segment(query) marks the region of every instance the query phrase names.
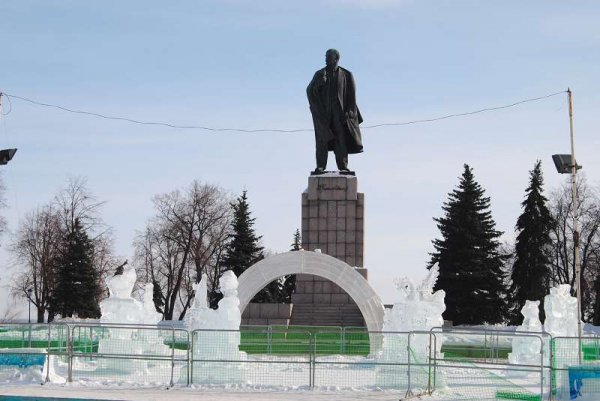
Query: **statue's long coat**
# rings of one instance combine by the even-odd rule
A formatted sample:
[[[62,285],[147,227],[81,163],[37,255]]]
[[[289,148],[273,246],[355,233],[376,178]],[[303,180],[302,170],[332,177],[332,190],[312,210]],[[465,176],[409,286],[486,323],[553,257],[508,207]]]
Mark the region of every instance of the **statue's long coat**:
[[[337,88],[338,100],[344,115],[348,117],[344,123],[346,139],[346,144],[348,153],[359,153],[363,151],[362,139],[359,125],[363,120],[356,103],[355,81],[351,72],[339,66]],[[326,68],[323,68],[315,73],[313,78],[307,88],[307,94],[311,112],[312,114],[316,140],[328,142],[328,150],[334,150],[334,135],[330,127],[328,119],[326,115],[326,85],[322,84]]]

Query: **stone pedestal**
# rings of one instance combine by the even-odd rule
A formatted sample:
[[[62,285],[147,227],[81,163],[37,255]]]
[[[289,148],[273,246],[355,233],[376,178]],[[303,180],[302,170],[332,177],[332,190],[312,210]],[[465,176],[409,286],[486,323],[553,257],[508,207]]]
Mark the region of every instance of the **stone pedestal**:
[[[302,195],[302,245],[305,250],[312,251],[319,248],[324,253],[335,257],[345,262],[351,266],[363,267],[364,249],[364,194],[357,192],[357,178],[353,176],[347,176],[331,173],[322,175],[308,177],[308,188]]]
[[[302,248],[308,251],[319,249],[324,253],[337,258],[354,267],[367,279],[367,270],[363,268],[364,252],[364,194],[357,192],[357,178],[353,176],[329,173],[321,175],[308,177],[308,189],[302,195]],[[293,309],[290,324],[297,325],[311,324],[316,325],[357,326],[365,325],[359,309],[346,292],[334,283],[321,277],[306,275],[296,275],[296,292],[292,296]]]

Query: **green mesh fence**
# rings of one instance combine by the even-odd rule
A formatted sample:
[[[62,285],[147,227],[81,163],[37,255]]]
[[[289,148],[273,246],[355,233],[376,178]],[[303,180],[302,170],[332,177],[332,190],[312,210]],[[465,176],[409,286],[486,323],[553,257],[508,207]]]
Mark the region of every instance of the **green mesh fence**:
[[[551,348],[553,356],[552,361],[552,392],[556,400],[565,400],[582,398],[585,399],[600,399],[600,339],[596,337],[571,338],[557,337],[552,340]]]
[[[192,384],[213,386],[226,385],[261,387],[309,387],[312,382],[312,336],[310,332],[291,330],[262,329],[254,330],[246,328],[242,331],[204,330],[196,330],[192,332],[191,338],[190,369],[190,380]]]
[[[68,332],[66,325],[30,324],[18,324],[2,323],[0,326],[0,349],[8,349],[25,348],[36,349],[59,348],[66,345]]]
[[[45,380],[59,383],[66,381],[101,381],[156,385],[199,385],[304,388],[375,389],[394,390],[408,396],[432,392],[438,398],[474,400],[546,400],[551,394],[556,400],[581,399],[600,399],[600,340],[596,338],[556,338],[552,341],[534,334],[494,331],[455,330],[402,333],[370,333],[364,328],[260,326],[246,326],[237,331],[199,330],[189,333],[185,330],[151,326],[99,325],[79,324],[69,326],[63,324],[0,324],[0,370],[3,365],[25,367],[29,364],[46,365]],[[540,348],[543,341],[543,355],[536,349],[529,359],[519,360],[514,357],[515,349],[533,341]]]
[[[66,375],[75,381],[89,381],[108,380],[116,382],[132,382],[150,385],[172,385],[176,383],[188,384],[188,351],[176,345],[188,342],[188,332],[180,329],[166,329],[149,326],[116,326],[104,325],[100,326],[82,325],[72,326],[72,339],[71,362],[67,369]]]
[[[470,331],[451,330],[437,335],[443,344],[431,365],[436,377],[435,385],[437,393],[458,399],[471,400],[540,400],[548,398],[548,377],[544,378],[543,361],[543,339],[538,335],[525,333],[521,334],[512,332]],[[521,341],[531,352],[513,356],[515,341]]]

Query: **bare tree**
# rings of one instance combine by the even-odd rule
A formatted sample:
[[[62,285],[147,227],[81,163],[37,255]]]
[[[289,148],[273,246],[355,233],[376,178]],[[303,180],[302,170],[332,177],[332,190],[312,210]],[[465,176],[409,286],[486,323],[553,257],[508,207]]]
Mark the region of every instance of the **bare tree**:
[[[93,263],[94,268],[98,273],[99,287],[102,291],[98,296],[100,300],[107,296],[104,280],[110,271],[118,262],[113,251],[113,237],[111,228],[107,226],[101,217],[101,210],[106,201],[98,201],[88,188],[87,179],[83,177],[70,177],[65,187],[60,190],[54,198],[53,203],[60,219],[63,235],[66,235],[74,230],[75,222],[79,221],[83,229],[91,239],[94,246]]]
[[[212,283],[217,280],[219,257],[228,238],[231,215],[228,198],[220,188],[195,181],[183,192],[178,190],[165,194],[155,196],[153,200],[156,214],[149,222],[145,230],[136,240],[136,263],[140,272],[139,276],[154,284],[155,292],[154,297],[156,306],[166,320],[172,320],[177,313],[177,319],[183,319],[193,297],[192,284],[200,280],[203,273],[208,274]]]
[[[580,176],[577,183],[578,204],[577,212],[578,216],[580,249],[582,298],[583,309],[582,315],[587,321],[593,312],[596,295],[594,289],[594,283],[600,275],[600,199],[596,190],[588,186],[584,177]],[[569,284],[572,289],[572,295],[576,293],[575,278],[573,228],[573,208],[570,180],[564,184],[551,195],[549,207],[555,223],[551,231],[552,245],[549,250],[550,258],[552,264],[551,285],[562,284]]]
[[[52,307],[52,292],[54,288],[57,260],[63,246],[63,241],[67,234],[74,230],[75,222],[79,221],[94,244],[93,265],[98,274],[100,293],[97,298],[102,299],[107,295],[104,286],[104,279],[111,267],[117,264],[113,251],[113,243],[111,229],[105,225],[100,216],[101,207],[104,203],[96,200],[87,187],[85,178],[70,178],[65,188],[61,189],[49,204],[26,215],[20,225],[11,248],[12,252],[23,267],[22,273],[18,275],[11,288],[14,295],[30,300],[37,308],[37,321],[43,322],[45,313],[48,313],[48,321],[52,321],[55,313]]]
[[[37,313],[37,323],[44,322],[45,313],[50,308],[56,262],[60,252],[62,241],[62,233],[59,215],[53,207],[49,205],[28,213],[20,223],[11,250],[18,260],[25,268],[16,278],[11,289],[14,295],[27,299],[35,306]]]
[[[79,220],[83,230],[89,233],[100,231],[100,234],[105,226],[100,216],[100,209],[106,203],[98,201],[90,191],[87,184],[87,179],[83,177],[69,177],[67,185],[58,192],[54,198],[53,203],[58,211],[63,226],[67,233],[73,232],[75,225],[75,221]]]

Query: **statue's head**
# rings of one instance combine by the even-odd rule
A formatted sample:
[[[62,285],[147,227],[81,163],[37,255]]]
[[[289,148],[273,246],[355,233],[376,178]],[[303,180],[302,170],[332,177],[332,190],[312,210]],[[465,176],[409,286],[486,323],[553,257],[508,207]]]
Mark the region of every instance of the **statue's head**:
[[[340,54],[338,50],[334,49],[328,49],[326,53],[326,65],[329,67],[333,67],[337,65],[339,61],[340,57]]]

